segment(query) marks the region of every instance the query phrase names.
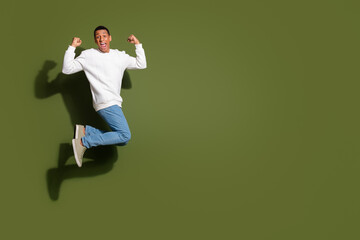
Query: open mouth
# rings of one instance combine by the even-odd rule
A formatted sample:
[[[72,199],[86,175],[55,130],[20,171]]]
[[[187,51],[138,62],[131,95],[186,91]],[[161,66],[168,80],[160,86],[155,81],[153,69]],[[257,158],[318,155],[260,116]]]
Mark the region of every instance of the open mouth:
[[[106,46],[106,43],[100,43],[100,47],[103,48],[107,47]]]

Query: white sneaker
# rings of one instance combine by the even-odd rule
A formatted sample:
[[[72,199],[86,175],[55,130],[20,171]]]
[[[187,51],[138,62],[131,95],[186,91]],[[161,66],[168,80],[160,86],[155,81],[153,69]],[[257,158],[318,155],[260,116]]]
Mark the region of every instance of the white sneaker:
[[[84,131],[85,127],[84,125],[80,125],[76,124],[75,129],[75,139],[81,138],[85,136]]]
[[[83,156],[86,150],[86,147],[82,146],[80,142],[80,139],[73,139],[72,142],[73,149],[76,162],[79,167],[83,166],[82,165]]]

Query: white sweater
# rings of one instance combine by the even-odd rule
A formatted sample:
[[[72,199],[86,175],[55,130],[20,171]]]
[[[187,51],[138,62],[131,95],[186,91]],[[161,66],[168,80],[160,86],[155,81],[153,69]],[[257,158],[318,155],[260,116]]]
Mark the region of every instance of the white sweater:
[[[93,106],[96,111],[106,108],[113,105],[117,105],[122,106],[122,99],[120,95],[122,80],[125,69],[142,69],[146,68],[146,59],[144,50],[141,43],[135,45],[136,58],[130,56],[123,51],[120,51],[116,49],[110,49],[109,53],[104,53],[97,49],[92,49],[84,50],[78,57],[74,59],[75,55],[75,47],[69,46],[65,53],[62,71],[65,74],[72,74],[83,70],[85,73],[90,84],[93,102]]]

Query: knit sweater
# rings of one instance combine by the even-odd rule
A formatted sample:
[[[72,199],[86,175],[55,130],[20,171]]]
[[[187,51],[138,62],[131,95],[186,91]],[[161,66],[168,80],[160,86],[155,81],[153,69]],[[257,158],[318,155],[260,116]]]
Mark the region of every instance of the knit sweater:
[[[85,73],[90,84],[93,102],[93,106],[96,111],[106,108],[113,105],[119,105],[121,108],[123,100],[120,95],[122,80],[125,69],[142,69],[146,68],[146,59],[144,50],[141,43],[135,45],[136,58],[130,56],[123,51],[120,51],[116,49],[110,49],[109,53],[104,53],[97,49],[92,48],[84,51],[75,59],[75,47],[69,46],[65,53],[64,58],[62,72],[65,74],[72,74],[83,70]]]

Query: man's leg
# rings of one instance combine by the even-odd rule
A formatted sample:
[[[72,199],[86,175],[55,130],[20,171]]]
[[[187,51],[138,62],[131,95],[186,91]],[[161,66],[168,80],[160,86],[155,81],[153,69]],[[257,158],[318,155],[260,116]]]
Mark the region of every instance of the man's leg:
[[[87,148],[103,145],[124,145],[130,140],[131,136],[130,130],[125,117],[120,106],[114,105],[107,108],[98,111],[98,114],[106,121],[110,128],[111,128],[112,132],[108,132],[99,130],[90,126],[86,126],[85,132],[87,134],[81,139],[83,144]]]

